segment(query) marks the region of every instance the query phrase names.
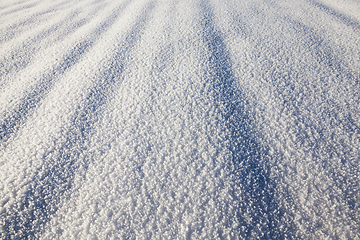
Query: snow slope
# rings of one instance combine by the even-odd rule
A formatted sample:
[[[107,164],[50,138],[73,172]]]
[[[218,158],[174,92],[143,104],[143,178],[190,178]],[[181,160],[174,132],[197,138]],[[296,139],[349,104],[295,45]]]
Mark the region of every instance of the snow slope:
[[[360,2],[355,0],[308,0],[290,1],[268,0],[195,0],[74,0],[2,0],[0,7],[0,239],[360,239],[360,231]]]

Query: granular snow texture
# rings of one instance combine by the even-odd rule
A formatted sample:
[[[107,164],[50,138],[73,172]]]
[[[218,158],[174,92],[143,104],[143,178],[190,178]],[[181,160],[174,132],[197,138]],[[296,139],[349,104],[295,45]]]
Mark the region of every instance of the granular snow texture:
[[[355,0],[88,0],[1,0],[0,5],[0,239],[360,239],[360,2]]]

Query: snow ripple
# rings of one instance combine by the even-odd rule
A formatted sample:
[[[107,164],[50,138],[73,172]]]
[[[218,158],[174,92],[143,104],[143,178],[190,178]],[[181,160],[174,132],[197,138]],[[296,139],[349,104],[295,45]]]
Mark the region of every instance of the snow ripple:
[[[0,148],[0,239],[333,239],[358,239],[360,235],[360,99],[360,78],[359,3],[353,0],[247,1],[135,0],[75,0],[33,0],[15,1],[5,0],[0,3]]]

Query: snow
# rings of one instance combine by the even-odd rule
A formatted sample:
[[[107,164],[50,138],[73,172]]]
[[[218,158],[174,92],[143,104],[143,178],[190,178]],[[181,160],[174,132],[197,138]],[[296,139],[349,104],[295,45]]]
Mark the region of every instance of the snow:
[[[16,1],[2,0],[0,7],[0,239],[358,239],[360,235],[360,163],[360,57],[360,3],[354,0],[247,1],[131,0],[114,1],[108,0],[28,0]]]

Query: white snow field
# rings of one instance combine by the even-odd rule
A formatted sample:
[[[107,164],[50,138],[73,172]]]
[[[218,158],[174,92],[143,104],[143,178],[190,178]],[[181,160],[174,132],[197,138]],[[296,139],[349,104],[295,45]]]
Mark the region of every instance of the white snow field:
[[[360,239],[360,0],[7,0],[0,0],[0,239]]]

